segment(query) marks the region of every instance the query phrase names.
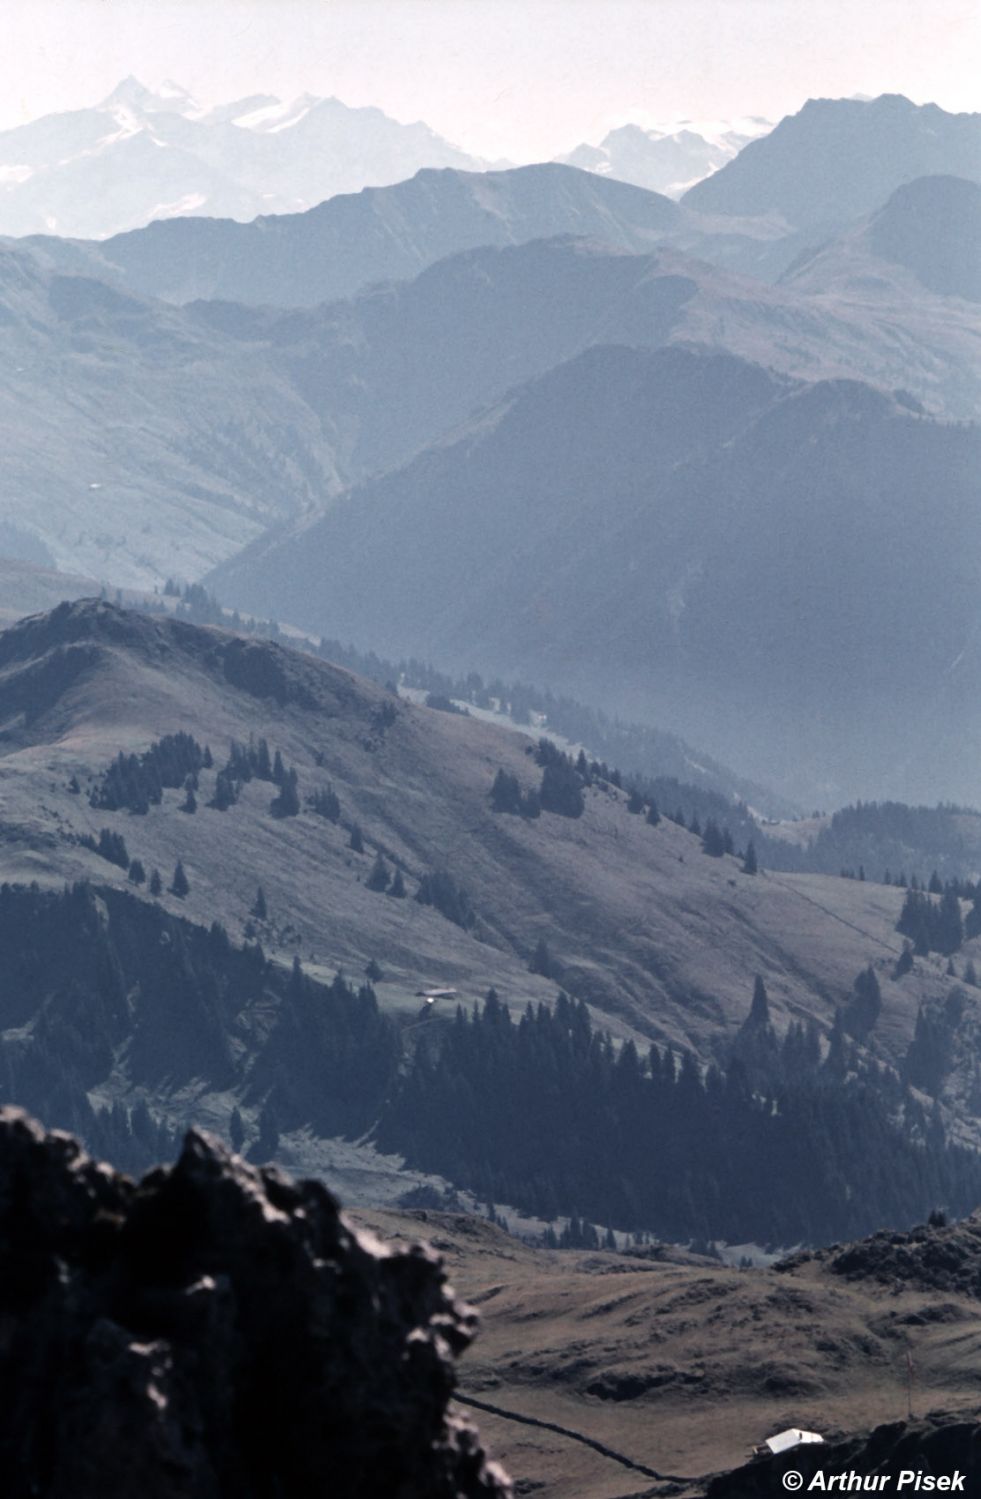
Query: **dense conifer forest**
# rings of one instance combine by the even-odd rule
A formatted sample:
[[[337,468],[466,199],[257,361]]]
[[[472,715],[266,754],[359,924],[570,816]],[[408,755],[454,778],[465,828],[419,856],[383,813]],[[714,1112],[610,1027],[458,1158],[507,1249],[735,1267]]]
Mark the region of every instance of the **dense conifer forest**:
[[[472,1012],[405,1031],[379,1010],[371,985],[352,987],[340,974],[328,986],[269,962],[258,943],[235,946],[221,927],[199,928],[125,892],[79,884],[62,892],[0,887],[0,943],[10,956],[0,977],[0,1078],[3,1100],[21,1104],[135,1170],[167,1151],[184,1119],[150,1113],[145,1098],[167,1099],[198,1081],[227,1092],[245,1148],[258,1160],[274,1155],[282,1131],[305,1127],[324,1137],[373,1131],[379,1146],[480,1196],[549,1221],[566,1217],[673,1238],[776,1243],[821,1242],[923,1217],[934,1205],[964,1213],[981,1197],[981,1159],[947,1141],[939,1110],[928,1114],[910,1087],[936,1092],[943,1080],[957,1014],[924,1009],[901,1076],[869,1060],[855,1045],[876,1023],[877,984],[871,970],[862,972],[825,1048],[815,1029],[794,1024],[781,1040],[773,1033],[764,985],[758,982],[744,1024],[720,1065],[702,1071],[692,1058],[653,1044],[645,1054],[593,1027],[586,1006],[564,994],[513,1016],[492,991]],[[246,1066],[236,1038],[249,1033],[257,1044]],[[546,949],[531,964],[539,972],[552,964]]]
[[[937,1202],[961,1213],[972,1209],[981,1191],[981,1162],[975,1154],[948,1145],[937,1114],[929,1118],[896,1074],[859,1060],[839,1028],[825,1057],[816,1034],[794,1026],[778,1044],[759,993],[724,1071],[712,1066],[704,1075],[691,1058],[654,1045],[642,1056],[631,1042],[616,1050],[608,1036],[593,1029],[585,1006],[561,994],[554,1009],[529,1006],[516,1021],[494,993],[468,1015],[461,1008],[439,1049],[420,1049],[378,1131],[381,1144],[404,1151],[410,1164],[441,1172],[487,1200],[515,1205],[546,1220],[570,1213],[623,1229],[652,1229],[665,1237],[789,1244],[852,1236],[923,1215]]]

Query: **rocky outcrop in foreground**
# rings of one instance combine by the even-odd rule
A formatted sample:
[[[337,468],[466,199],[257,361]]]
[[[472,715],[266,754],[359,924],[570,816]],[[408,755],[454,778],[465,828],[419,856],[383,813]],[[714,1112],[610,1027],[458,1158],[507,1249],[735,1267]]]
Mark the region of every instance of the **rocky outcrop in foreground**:
[[[350,1229],[324,1186],[247,1166],[210,1137],[190,1133],[175,1167],[153,1171],[137,1184],[88,1159],[71,1137],[46,1133],[19,1110],[0,1109],[0,1467],[6,1499],[273,1499],[369,1499],[490,1499],[510,1493],[504,1474],[486,1459],[475,1430],[449,1411],[454,1361],[474,1335],[475,1317],[447,1290],[437,1257],[421,1245],[392,1252]]]

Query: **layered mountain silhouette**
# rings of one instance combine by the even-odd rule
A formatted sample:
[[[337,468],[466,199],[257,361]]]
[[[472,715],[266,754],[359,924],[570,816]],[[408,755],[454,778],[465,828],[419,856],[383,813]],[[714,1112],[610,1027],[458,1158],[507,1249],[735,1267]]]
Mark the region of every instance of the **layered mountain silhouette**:
[[[685,194],[685,204],[704,213],[743,216],[778,216],[788,228],[818,235],[876,210],[895,188],[918,177],[948,173],[975,181],[981,180],[981,114],[950,114],[934,104],[916,105],[901,95],[884,95],[874,100],[810,99],[796,115],[786,117],[766,137],[751,143],[730,163]]]
[[[837,291],[879,300],[894,292],[909,303],[920,287],[945,297],[953,297],[976,302],[981,300],[981,184],[952,176],[922,177],[898,188],[881,208],[854,228],[801,258],[783,277],[783,283],[817,293]],[[957,309],[957,325],[967,329],[970,321],[967,309]]]
[[[975,358],[979,315],[962,300],[939,295],[871,252],[869,230],[860,230],[794,270],[780,286],[765,287],[662,248],[641,254],[595,240],[557,238],[463,251],[435,263],[415,279],[363,291],[350,300],[310,309],[278,310],[214,301],[175,309],[100,279],[59,269],[61,242],[10,242],[0,253],[0,339],[6,355],[0,389],[10,435],[0,460],[6,483],[0,510],[0,544],[7,555],[128,586],[150,586],[172,573],[197,579],[279,520],[324,507],[342,487],[402,462],[520,384],[595,344],[615,342],[644,347],[685,344],[728,351],[801,378],[860,378],[892,391],[903,386],[926,410],[960,419],[976,417],[981,403],[981,378]],[[623,192],[646,208],[650,194],[551,167],[582,201]],[[940,205],[934,223],[935,239],[968,248],[956,204]],[[596,209],[598,234],[644,237]],[[156,226],[146,234],[208,227],[204,220]],[[450,232],[452,216],[441,203],[430,227]],[[462,179],[435,174],[440,193]],[[509,192],[521,174],[502,174]]]
[[[520,388],[458,438],[430,447],[406,467],[354,491],[322,518],[246,551],[215,574],[219,593],[245,607],[290,616],[326,634],[351,636],[388,653],[406,652],[556,683],[623,711],[647,704],[714,753],[767,779],[790,773],[803,795],[823,785],[833,800],[877,790],[913,799],[929,792],[976,800],[976,726],[962,708],[978,670],[975,547],[978,432],[928,420],[905,403],[848,380],[802,384],[730,357],[677,349],[655,352],[600,346]],[[957,732],[940,730],[957,694]]]
[[[896,297],[896,315],[905,317],[905,340],[899,344],[878,298],[853,294],[833,299],[798,291],[796,284],[770,288],[665,250],[637,256],[595,242],[564,238],[465,252],[437,263],[413,281],[370,290],[349,301],[305,311],[278,312],[221,303],[200,303],[187,310],[195,321],[242,341],[256,365],[269,363],[317,413],[333,447],[338,470],[351,482],[400,462],[521,382],[596,344],[615,342],[648,348],[680,343],[724,350],[807,379],[848,376],[873,381],[889,390],[903,386],[929,409],[961,419],[981,415],[981,375],[972,357],[981,328],[981,318],[932,295]]]
[[[489,244],[506,245],[564,233],[592,236],[628,251],[650,249],[678,219],[679,208],[664,197],[555,163],[498,172],[423,171],[394,187],[335,197],[306,213],[259,218],[249,225],[199,218],[160,222],[96,246],[44,240],[37,245],[60,266],[110,278],[133,290],[179,303],[207,297],[288,306],[308,305],[349,296],[373,282],[412,277],[437,260],[461,250]]]

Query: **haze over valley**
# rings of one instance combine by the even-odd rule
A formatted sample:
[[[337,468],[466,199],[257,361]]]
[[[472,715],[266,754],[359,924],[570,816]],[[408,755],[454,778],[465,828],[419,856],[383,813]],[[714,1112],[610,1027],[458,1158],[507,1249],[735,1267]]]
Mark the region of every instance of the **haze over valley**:
[[[513,7],[421,5],[298,7],[270,43],[271,6],[211,0],[178,31],[124,3],[119,40],[85,0],[102,52],[84,75],[56,86],[35,41],[25,48],[23,97],[0,115],[0,1275],[0,1451],[17,1490],[51,1499],[124,1499],[134,1479],[161,1499],[388,1494],[741,1499],[773,1493],[786,1474],[976,1472],[981,1203],[981,120],[959,71],[911,13],[870,52],[864,10],[839,48],[830,11],[806,22],[787,4],[782,37],[753,7],[666,7],[533,4],[516,30]],[[70,58],[75,19],[50,33],[36,35]],[[746,86],[738,99],[716,63],[727,49]]]

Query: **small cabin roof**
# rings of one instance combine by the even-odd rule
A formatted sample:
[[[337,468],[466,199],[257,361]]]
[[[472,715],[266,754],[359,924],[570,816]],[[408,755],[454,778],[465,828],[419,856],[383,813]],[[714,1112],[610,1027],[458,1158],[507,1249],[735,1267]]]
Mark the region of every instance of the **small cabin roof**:
[[[820,1434],[795,1428],[788,1428],[767,1439],[764,1444],[774,1455],[792,1450],[798,1446],[817,1443],[823,1443],[824,1439]]]

